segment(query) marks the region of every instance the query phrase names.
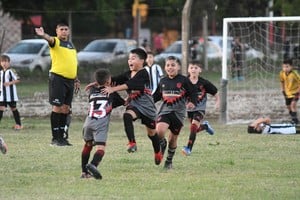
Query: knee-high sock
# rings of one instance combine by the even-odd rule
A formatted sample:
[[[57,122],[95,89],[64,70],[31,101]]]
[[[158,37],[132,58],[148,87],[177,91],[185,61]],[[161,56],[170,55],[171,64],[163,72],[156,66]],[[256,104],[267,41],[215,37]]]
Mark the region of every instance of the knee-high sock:
[[[61,113],[60,114],[59,129],[59,133],[61,138],[65,138],[64,134],[65,132],[65,128],[67,120],[67,114]]]
[[[149,136],[148,134],[148,136],[152,142],[152,145],[155,153],[158,153],[160,150],[160,141],[158,136],[156,132],[154,136]]]
[[[124,113],[123,118],[125,130],[127,137],[129,142],[135,142],[135,137],[133,123],[133,119],[131,115],[132,114],[126,113]]]
[[[50,118],[51,124],[52,135],[52,139],[63,139],[61,138],[60,137],[59,131],[60,129],[60,113],[57,113],[52,111]]]
[[[177,147],[173,148],[170,148],[169,146],[168,150],[168,154],[166,160],[166,162],[171,163],[172,163],[173,158],[175,154],[176,150]]]
[[[89,146],[85,144],[82,150],[81,157],[81,162],[82,172],[88,173],[87,172],[86,165],[87,165],[89,160],[91,149],[92,151],[93,146]]]
[[[21,123],[19,111],[17,109],[13,111],[12,111],[14,118],[16,124],[21,126]]]
[[[101,161],[105,153],[103,150],[97,150],[94,154],[93,158],[91,162],[91,164],[92,164],[97,167]]]
[[[191,124],[190,129],[190,133],[188,143],[187,145],[190,150],[192,150],[194,143],[196,139],[196,135],[198,131],[198,128],[196,124]]]
[[[4,111],[0,110],[0,122],[2,120],[3,114]]]

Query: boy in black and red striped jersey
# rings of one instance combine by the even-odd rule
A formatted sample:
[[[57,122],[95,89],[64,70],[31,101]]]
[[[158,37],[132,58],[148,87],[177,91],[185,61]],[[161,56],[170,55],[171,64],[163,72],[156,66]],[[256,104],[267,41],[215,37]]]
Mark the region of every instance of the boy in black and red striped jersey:
[[[128,104],[125,112],[123,116],[125,131],[129,142],[127,151],[130,153],[137,151],[137,149],[134,131],[133,122],[138,119],[141,119],[141,123],[145,125],[149,139],[152,141],[152,145],[154,150],[154,154],[155,164],[159,165],[162,159],[162,154],[160,148],[159,142],[159,138],[157,134],[155,129],[156,123],[156,108],[153,99],[151,95],[149,75],[147,71],[144,67],[147,56],[147,54],[142,48],[137,48],[130,51],[128,62],[129,68],[130,70],[116,77],[113,77],[113,82],[117,85],[113,87],[107,87],[102,92],[108,93],[112,93],[118,91],[122,91],[126,90],[129,96],[128,99]]]
[[[201,75],[202,69],[201,64],[197,61],[193,61],[189,63],[188,69],[189,77],[190,81],[194,84],[197,89],[197,103],[195,108],[191,109],[187,109],[187,113],[190,124],[190,133],[187,145],[182,149],[182,153],[188,157],[191,153],[194,143],[196,139],[196,134],[202,130],[206,130],[210,135],[214,135],[214,131],[207,121],[203,121],[205,114],[207,99],[207,93],[215,97],[215,108],[218,109],[220,102],[219,98],[218,89],[209,81],[199,76]]]
[[[187,77],[179,74],[180,67],[180,63],[179,59],[173,56],[169,56],[165,62],[165,71],[167,76],[161,79],[159,86],[159,94],[154,96],[155,101],[162,99],[162,103],[158,114],[156,130],[159,135],[163,155],[167,145],[167,142],[165,138],[165,134],[169,128],[170,132],[168,144],[168,152],[164,167],[166,169],[172,169],[172,162],[177,146],[177,141],[180,131],[183,126],[185,116],[186,112],[186,108],[194,108],[197,102],[197,94],[196,89]],[[191,98],[188,103],[187,98]]]
[[[108,135],[108,130],[109,126],[110,116],[112,109],[118,106],[124,105],[125,101],[117,93],[113,93],[109,95],[100,93],[102,89],[111,84],[111,76],[109,71],[105,69],[98,69],[95,73],[95,79],[97,83],[89,88],[89,108],[87,117],[83,126],[83,138],[85,142],[82,151],[81,157],[82,173],[81,178],[89,178],[91,173],[95,179],[101,179],[102,177],[100,173],[97,168],[101,161],[105,153],[105,148]],[[96,148],[93,158],[89,164],[88,163],[91,151],[92,151],[94,144]]]

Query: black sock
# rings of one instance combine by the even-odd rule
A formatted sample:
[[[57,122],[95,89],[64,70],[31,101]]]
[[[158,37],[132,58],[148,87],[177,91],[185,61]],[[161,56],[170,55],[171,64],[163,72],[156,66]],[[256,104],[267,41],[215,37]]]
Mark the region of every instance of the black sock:
[[[198,128],[196,124],[191,124],[190,129],[190,133],[188,142],[187,147],[191,150],[192,150],[194,143],[196,139],[196,135],[198,130]]]
[[[149,136],[148,134],[148,136],[152,142],[152,145],[155,153],[158,153],[160,150],[160,145],[159,138],[157,134],[156,132],[154,136]]]
[[[60,127],[59,133],[61,138],[66,138],[65,134],[64,136],[65,132],[65,128],[67,120],[67,114],[61,113],[60,114],[60,120],[59,124],[60,122],[59,129]]]
[[[15,121],[16,124],[21,126],[20,114],[19,113],[17,109],[13,111],[12,111]]]
[[[124,113],[123,118],[125,130],[127,137],[129,142],[135,142],[134,128],[133,125],[133,119],[131,115],[132,114],[126,113]]]
[[[196,133],[190,133],[188,143],[188,145],[187,145],[190,150],[192,151],[193,146],[196,139]]]
[[[93,158],[91,162],[91,164],[92,164],[97,167],[101,161],[105,153],[103,150],[97,150],[94,154]]]
[[[86,168],[86,166],[88,163],[90,155],[91,149],[92,151],[93,146],[89,146],[85,144],[82,150],[81,158],[81,162],[82,172],[88,173],[86,172],[88,172]]]
[[[297,124],[298,124],[299,121],[297,117],[297,112],[290,112],[291,118],[292,116],[292,121]]]
[[[176,151],[176,148],[178,147],[172,148],[169,147],[168,150],[168,154],[166,160],[167,163],[172,163],[172,160]]]
[[[52,111],[51,114],[50,118],[51,124],[52,136],[52,140],[54,139],[56,140],[61,139],[63,139],[59,137],[60,135],[59,136],[60,118],[60,113],[57,113]]]
[[[2,119],[4,110],[3,112],[1,109],[0,114],[0,122]]]

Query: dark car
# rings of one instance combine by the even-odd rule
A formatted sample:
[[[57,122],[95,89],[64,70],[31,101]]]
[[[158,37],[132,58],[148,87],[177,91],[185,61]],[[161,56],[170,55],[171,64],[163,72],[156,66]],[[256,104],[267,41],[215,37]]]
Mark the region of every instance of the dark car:
[[[84,70],[84,72],[92,72],[98,68],[105,68],[109,69],[112,75],[116,75],[128,70],[128,58],[130,50],[131,50],[137,47],[137,44],[135,40],[127,39],[98,39],[92,41],[85,46],[83,50],[78,53],[78,61],[80,70]]]

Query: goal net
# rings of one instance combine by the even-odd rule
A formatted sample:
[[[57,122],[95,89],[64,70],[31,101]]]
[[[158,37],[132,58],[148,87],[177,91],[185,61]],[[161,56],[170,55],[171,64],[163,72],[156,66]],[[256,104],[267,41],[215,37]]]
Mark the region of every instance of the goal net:
[[[300,17],[250,17],[246,18],[225,18],[223,21],[223,46],[222,69],[221,94],[221,113],[220,118],[223,123],[247,123],[252,120],[262,116],[269,116],[272,120],[283,121],[291,121],[285,105],[285,101],[280,88],[279,74],[283,60],[288,57],[293,60],[294,66],[297,70],[300,64],[300,51],[299,47],[300,37]],[[235,57],[238,59],[233,59],[232,54],[232,47],[238,42],[234,40],[239,36],[241,51],[234,51],[241,57]]]

